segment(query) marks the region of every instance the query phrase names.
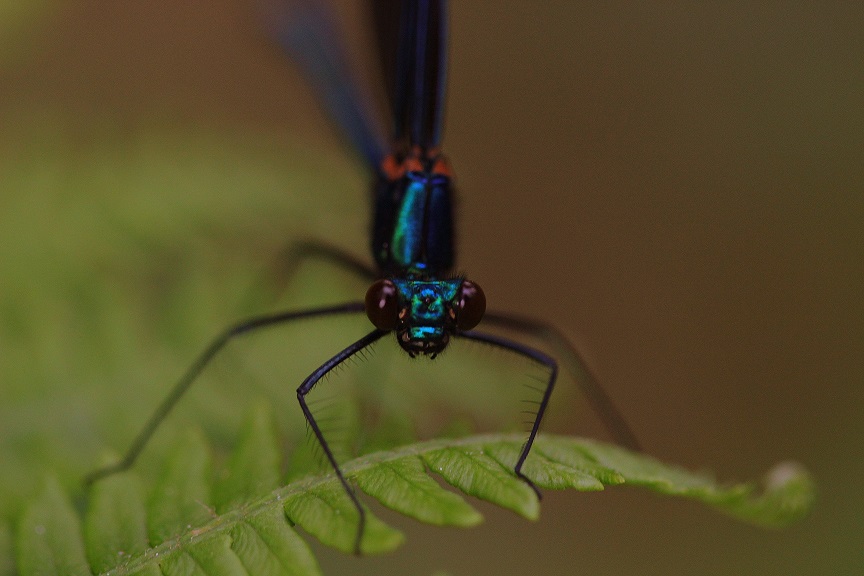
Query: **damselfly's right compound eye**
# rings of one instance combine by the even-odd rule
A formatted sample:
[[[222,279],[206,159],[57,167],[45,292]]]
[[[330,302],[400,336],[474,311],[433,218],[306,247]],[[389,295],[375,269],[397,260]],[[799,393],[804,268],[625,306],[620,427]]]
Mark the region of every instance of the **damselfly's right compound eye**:
[[[396,287],[392,281],[385,279],[381,279],[372,284],[368,290],[365,297],[365,309],[367,316],[374,326],[380,330],[391,331],[397,327],[399,310],[398,309],[398,300]]]
[[[486,310],[486,300],[484,292],[476,283],[466,280],[462,282],[461,291],[461,296],[458,303],[457,319],[456,322],[459,330],[470,330],[477,326],[481,320]]]

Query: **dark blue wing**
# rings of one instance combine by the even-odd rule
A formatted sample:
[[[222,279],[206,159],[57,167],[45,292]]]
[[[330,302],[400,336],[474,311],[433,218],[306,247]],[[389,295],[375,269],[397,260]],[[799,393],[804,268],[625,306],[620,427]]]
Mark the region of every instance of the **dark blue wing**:
[[[393,90],[396,84],[395,76],[396,60],[399,43],[399,35],[402,7],[404,0],[366,0],[372,17],[374,36],[376,42],[378,59],[384,79],[383,87],[385,88],[388,99],[388,111],[392,116],[393,104],[392,99],[394,95]]]
[[[372,99],[353,78],[332,18],[322,3],[314,3],[304,0],[284,1],[270,23],[273,34],[306,74],[331,117],[339,126],[352,145],[374,170],[378,171],[383,157],[384,139],[380,125],[373,117]]]
[[[394,134],[397,141],[407,140],[410,145],[416,145],[425,149],[437,147],[440,143],[443,121],[443,109],[446,81],[447,37],[447,6],[445,0],[405,0],[402,4],[400,30],[397,50],[391,103],[394,122]]]

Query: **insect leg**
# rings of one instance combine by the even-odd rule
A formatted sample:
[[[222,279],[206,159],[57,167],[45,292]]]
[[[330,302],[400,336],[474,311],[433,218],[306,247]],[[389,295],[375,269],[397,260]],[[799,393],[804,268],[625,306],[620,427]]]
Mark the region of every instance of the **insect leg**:
[[[569,372],[573,374],[596,414],[600,417],[605,427],[617,443],[632,450],[641,451],[639,442],[621,413],[604,390],[578,350],[560,330],[549,324],[526,318],[491,312],[484,314],[483,322],[506,329],[530,335],[545,341],[556,347],[564,361]]]
[[[522,449],[514,469],[515,474],[532,488],[539,498],[543,497],[536,485],[522,473],[521,469],[530,451],[540,427],[541,422],[550,399],[558,373],[558,365],[554,359],[539,351],[508,339],[485,333],[472,331],[458,333],[459,337],[469,339],[501,348],[528,358],[545,366],[549,371],[549,376],[530,431],[528,439]]]
[[[362,536],[365,529],[365,512],[355,492],[345,478],[306,401],[306,396],[325,375],[337,366],[352,356],[374,343],[389,332],[376,329],[343,350],[329,360],[307,377],[297,390],[297,398],[305,417],[338,478],[357,510],[359,515],[358,528],[354,544],[354,553],[360,556]]]
[[[132,443],[121,460],[114,464],[97,469],[84,477],[84,484],[89,485],[100,479],[128,469],[132,466],[162,421],[176,405],[204,369],[219,352],[231,341],[241,335],[296,320],[348,313],[362,312],[365,305],[361,302],[352,302],[339,305],[299,311],[289,311],[251,318],[235,324],[214,339],[187,370],[153,413]]]

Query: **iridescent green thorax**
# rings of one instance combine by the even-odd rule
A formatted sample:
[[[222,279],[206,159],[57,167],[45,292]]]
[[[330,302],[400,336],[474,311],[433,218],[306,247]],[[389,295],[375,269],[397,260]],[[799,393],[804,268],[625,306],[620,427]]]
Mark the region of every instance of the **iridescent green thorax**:
[[[393,278],[392,282],[396,287],[399,306],[399,326],[397,330],[397,338],[404,349],[413,355],[417,353],[435,355],[445,348],[449,340],[449,335],[454,329],[457,310],[463,279],[429,280],[401,279]]]
[[[426,156],[388,157],[382,168],[381,178],[376,186],[375,218],[372,248],[377,264],[384,274],[401,276],[410,275],[435,278],[446,275],[454,264],[452,199],[453,185],[448,166],[445,159],[439,155]]]
[[[416,268],[418,263],[415,252],[417,247],[421,245],[422,239],[422,225],[423,218],[425,199],[425,187],[418,181],[409,181],[404,194],[403,201],[399,209],[390,246],[390,252],[394,261],[406,269]]]

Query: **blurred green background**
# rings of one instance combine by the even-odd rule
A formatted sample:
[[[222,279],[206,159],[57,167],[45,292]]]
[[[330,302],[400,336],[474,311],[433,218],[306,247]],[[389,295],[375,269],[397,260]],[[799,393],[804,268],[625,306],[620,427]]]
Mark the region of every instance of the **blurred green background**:
[[[821,493],[810,518],[778,533],[745,526],[696,504],[617,488],[600,494],[547,493],[538,525],[481,505],[488,521],[469,531],[433,529],[393,518],[408,533],[408,544],[392,556],[360,560],[321,550],[324,573],[577,574],[864,574],[864,420],[864,248],[864,6],[853,3],[596,3],[455,1],[452,10],[451,68],[445,145],[458,176],[460,268],[484,286],[491,306],[554,321],[575,338],[651,455],[730,480],[754,479],[779,460],[798,459],[815,474]],[[364,255],[366,175],[338,138],[294,67],[263,39],[250,5],[235,0],[6,2],[0,6],[0,487],[6,493],[0,504],[0,574],[9,571],[10,519],[47,471],[58,471],[70,488],[106,448],[120,451],[176,374],[214,331],[248,311],[242,297],[288,239],[313,234]],[[564,393],[555,410],[579,414],[552,429],[605,438],[595,418]],[[359,5],[337,3],[360,70],[368,61]],[[351,295],[363,286],[319,293],[314,269],[291,304]],[[312,366],[347,337],[339,331],[324,344],[305,338]],[[284,418],[294,419],[292,384],[284,387]],[[267,354],[260,354],[253,369],[267,373]]]

